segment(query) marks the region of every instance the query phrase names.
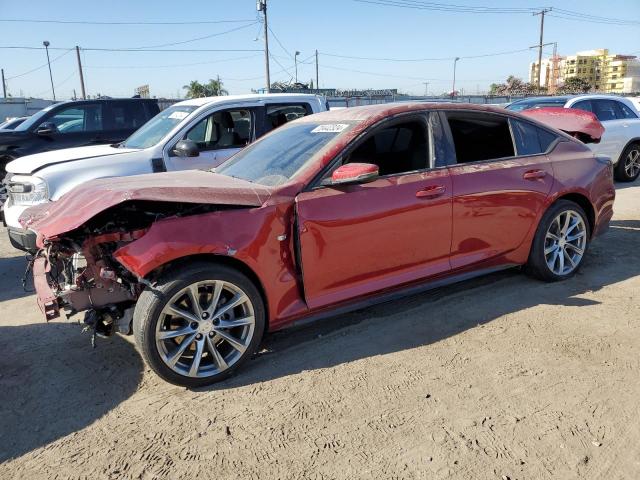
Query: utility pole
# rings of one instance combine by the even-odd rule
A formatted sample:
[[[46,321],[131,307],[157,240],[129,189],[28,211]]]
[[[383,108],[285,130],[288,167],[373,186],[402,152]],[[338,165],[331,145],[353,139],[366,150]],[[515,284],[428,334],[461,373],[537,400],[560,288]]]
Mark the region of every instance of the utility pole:
[[[268,34],[267,6],[267,0],[257,0],[257,10],[263,12],[264,19],[264,23],[265,59],[266,83],[266,93],[270,93],[270,88],[271,90],[269,59]]]
[[[540,31],[540,39],[538,47],[539,48],[538,55],[537,83],[537,90],[539,94],[541,91],[540,79],[541,77],[541,68],[542,54],[543,44],[544,22],[544,17],[546,13],[552,11],[552,7],[547,9],[544,9],[539,12],[532,14],[541,16]]]
[[[80,81],[81,85],[81,89],[82,99],[85,100],[86,98],[85,86],[84,81],[82,65],[81,63],[80,50],[78,46],[76,46],[77,61],[79,72]]]
[[[297,60],[297,56],[301,54],[300,53],[299,51],[295,51],[294,57],[295,71],[295,82],[297,85],[298,81],[298,77]]]
[[[425,86],[425,96],[428,96],[428,88],[429,82],[423,82],[423,83]]]
[[[320,89],[319,81],[319,77],[318,58],[318,51],[316,48],[315,53],[315,58],[316,78],[316,89]]]
[[[455,96],[455,92],[456,72],[456,67],[457,63],[460,59],[460,57],[455,57],[454,61],[453,72],[453,83],[452,87],[451,98],[454,98]]]
[[[48,64],[52,89],[53,100],[55,101],[56,99],[55,94],[54,85],[52,77],[52,73],[50,64],[50,60],[48,51],[48,47],[51,43],[48,41],[43,41],[43,44],[46,50],[46,53]]]
[[[217,78],[217,96],[220,96],[221,94],[221,92],[220,77],[218,73]]]
[[[4,69],[1,69],[2,86],[3,90],[3,98],[7,99],[6,89],[6,85],[4,73]]]

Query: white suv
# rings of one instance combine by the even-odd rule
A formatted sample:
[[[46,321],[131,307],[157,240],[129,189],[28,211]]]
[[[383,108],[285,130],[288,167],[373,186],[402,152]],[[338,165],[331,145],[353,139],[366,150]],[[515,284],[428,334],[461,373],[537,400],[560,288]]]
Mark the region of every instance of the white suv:
[[[507,109],[514,111],[521,111],[534,108],[553,107],[571,108],[585,110],[593,113],[606,129],[599,143],[587,145],[593,150],[595,154],[609,157],[615,166],[615,175],[617,180],[629,182],[635,180],[640,174],[640,114],[631,101],[624,97],[612,95],[578,95],[574,96],[538,97],[519,100],[510,104]]]
[[[23,211],[33,205],[56,200],[79,184],[98,178],[136,175],[156,172],[214,168],[246,145],[275,128],[296,118],[326,110],[326,102],[322,97],[315,95],[289,94],[250,95],[198,98],[177,103],[161,112],[120,144],[90,146],[53,151],[21,157],[7,164],[7,176],[4,181],[8,190],[8,197],[3,209],[5,222],[12,245],[22,250],[35,251],[35,234],[22,228],[18,220]]]

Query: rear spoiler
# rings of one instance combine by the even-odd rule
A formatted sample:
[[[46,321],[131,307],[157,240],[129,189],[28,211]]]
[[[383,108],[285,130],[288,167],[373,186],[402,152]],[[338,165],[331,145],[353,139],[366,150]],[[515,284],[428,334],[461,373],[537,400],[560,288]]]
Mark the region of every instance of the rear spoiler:
[[[526,110],[520,113],[526,116],[533,118],[549,126],[562,131],[576,138],[584,143],[599,143],[602,135],[604,132],[604,127],[593,113],[583,110],[558,107],[545,107]]]

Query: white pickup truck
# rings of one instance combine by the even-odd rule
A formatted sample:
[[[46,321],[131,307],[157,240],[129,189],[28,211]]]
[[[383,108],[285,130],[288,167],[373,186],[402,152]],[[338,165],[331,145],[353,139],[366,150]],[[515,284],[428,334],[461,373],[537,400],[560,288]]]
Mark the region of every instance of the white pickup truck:
[[[7,164],[7,175],[4,181],[8,191],[8,197],[3,207],[4,219],[12,245],[20,250],[35,251],[35,234],[22,228],[18,220],[23,211],[30,206],[56,200],[79,184],[98,178],[144,174],[156,172],[211,168],[216,167],[246,145],[275,128],[299,117],[327,110],[326,102],[322,97],[315,95],[291,94],[257,94],[193,99],[177,103],[159,113],[120,144],[90,146],[53,151],[21,157]]]

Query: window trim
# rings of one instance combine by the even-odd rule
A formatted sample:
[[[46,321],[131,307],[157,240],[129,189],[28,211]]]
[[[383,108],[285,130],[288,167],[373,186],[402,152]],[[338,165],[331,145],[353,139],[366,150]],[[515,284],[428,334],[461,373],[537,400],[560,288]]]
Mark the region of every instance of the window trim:
[[[426,172],[437,169],[446,168],[446,166],[436,167],[433,166],[433,138],[431,125],[429,121],[429,116],[434,112],[429,110],[405,112],[388,117],[381,120],[370,127],[365,131],[360,133],[343,151],[338,154],[324,167],[313,178],[301,191],[301,193],[326,188],[334,188],[337,186],[323,185],[321,183],[324,177],[340,162],[361,144],[365,139],[378,130],[390,127],[396,124],[410,122],[412,117],[418,122],[422,123],[426,129],[426,133],[430,144],[427,154],[427,168],[392,174],[378,176],[375,180]]]
[[[443,129],[450,144],[453,149],[455,162],[447,166],[450,167],[460,166],[503,161],[513,159],[522,158],[526,158],[543,155],[547,155],[551,153],[561,141],[566,141],[565,139],[543,125],[539,125],[525,118],[500,112],[480,112],[507,118],[514,149],[515,156],[504,157],[460,163],[457,162],[457,153],[455,149],[455,145],[446,114],[447,111],[460,112],[468,112],[477,113],[477,110],[465,109],[457,109],[453,110],[444,108],[437,110],[442,113],[443,121]],[[550,143],[546,151],[539,154],[517,155],[517,150],[511,129],[511,125],[509,121],[512,118],[527,123],[537,128],[542,129],[555,136],[555,140]]]

